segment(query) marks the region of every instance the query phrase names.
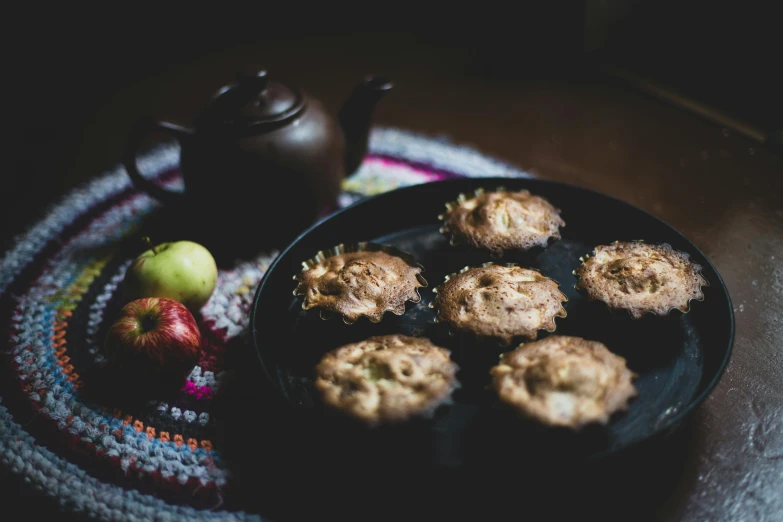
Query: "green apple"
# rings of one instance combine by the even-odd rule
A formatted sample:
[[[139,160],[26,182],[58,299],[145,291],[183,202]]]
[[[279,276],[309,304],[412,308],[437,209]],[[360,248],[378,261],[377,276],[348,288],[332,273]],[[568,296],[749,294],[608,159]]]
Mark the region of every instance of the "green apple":
[[[208,300],[215,288],[217,277],[217,268],[215,260],[209,251],[200,244],[189,241],[178,241],[163,243],[144,252],[133,261],[126,272],[124,282],[124,296],[126,301],[151,297],[168,298],[176,300],[183,304],[192,312],[198,311]],[[149,238],[144,238],[150,246]]]

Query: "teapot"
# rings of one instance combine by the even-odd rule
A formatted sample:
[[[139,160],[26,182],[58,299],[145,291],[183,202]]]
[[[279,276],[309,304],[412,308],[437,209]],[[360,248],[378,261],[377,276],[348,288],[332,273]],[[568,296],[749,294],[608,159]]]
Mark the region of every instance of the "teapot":
[[[124,166],[135,186],[183,216],[194,230],[210,227],[218,231],[214,238],[230,235],[231,228],[245,230],[259,229],[254,234],[267,245],[282,246],[314,222],[320,215],[335,208],[343,179],[357,170],[366,154],[374,106],[393,85],[385,79],[369,76],[354,89],[335,117],[328,113],[322,103],[300,90],[270,80],[265,70],[238,73],[236,81],[219,89],[196,118],[192,128],[165,121],[142,121],[133,129],[126,144]],[[180,168],[184,182],[184,192],[171,191],[142,176],[137,165],[137,153],[144,139],[154,131],[166,131],[180,142]]]

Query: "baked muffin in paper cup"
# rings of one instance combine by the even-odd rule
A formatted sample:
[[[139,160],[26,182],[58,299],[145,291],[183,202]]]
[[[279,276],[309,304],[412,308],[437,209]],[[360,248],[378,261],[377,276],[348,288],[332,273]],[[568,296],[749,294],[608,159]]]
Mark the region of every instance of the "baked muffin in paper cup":
[[[507,465],[539,470],[565,469],[583,462],[585,458],[605,450],[609,442],[607,424],[618,421],[634,405],[636,373],[618,357],[613,357],[614,346],[604,345],[612,351],[593,348],[592,340],[554,334],[536,341],[524,343],[513,349],[506,351],[482,369],[490,380],[484,391],[483,404],[473,423],[476,439],[493,443],[473,445],[472,458],[479,464],[497,457],[497,447],[519,447],[518,451],[505,454]],[[586,349],[573,349],[575,344],[584,344]],[[602,396],[598,390],[611,392]],[[594,349],[597,353],[597,360],[592,357]],[[563,339],[574,340],[563,344]]]
[[[574,336],[552,335],[541,340],[521,344],[515,349],[502,354],[498,363],[491,368],[492,387],[501,402],[526,418],[546,426],[579,430],[591,424],[607,425],[613,414],[627,409],[629,401],[639,394],[632,382],[638,376],[628,368],[624,358],[612,352],[602,343]]]
[[[702,267],[691,260],[689,254],[674,249],[667,243],[654,244],[639,240],[629,241],[616,241],[608,245],[597,245],[590,254],[580,257],[581,264],[573,272],[577,279],[575,289],[587,297],[589,301],[603,303],[614,318],[629,317],[638,321],[646,316],[669,317],[672,311],[678,310],[683,314],[690,312],[692,301],[701,301],[705,298],[701,287],[710,285],[701,273]]]
[[[559,289],[559,284],[539,271],[512,263],[502,264],[489,262],[478,266],[467,266],[458,272],[447,276],[443,282],[433,290],[436,295],[429,306],[435,311],[437,323],[446,323],[452,332],[465,333],[481,341],[496,341],[501,346],[509,346],[514,339],[536,340],[540,330],[554,332],[556,328],[555,318],[567,316],[563,304],[568,299]]]
[[[462,246],[483,251],[488,251],[493,258],[502,258],[506,252],[524,253],[544,249],[554,240],[560,239],[560,228],[565,226],[559,210],[544,198],[533,194],[526,190],[509,191],[502,187],[490,191],[480,188],[469,194],[460,194],[456,200],[446,203],[446,211],[438,216],[443,223],[440,230],[449,240],[451,246]]]
[[[432,419],[438,408],[452,403],[452,393],[461,386],[457,378],[458,366],[451,358],[450,351],[434,344],[427,338],[395,334],[370,337],[361,341],[347,344],[326,353],[315,367],[314,387],[320,395],[320,400],[330,413],[357,421],[366,426],[394,425],[410,421]]]
[[[293,292],[295,296],[303,296],[302,309],[307,310],[318,308],[321,319],[329,319],[337,315],[342,316],[344,324],[353,324],[362,316],[374,323],[380,322],[387,311],[399,316],[405,314],[407,302],[416,303],[421,301],[419,288],[427,287],[427,282],[421,274],[425,270],[411,255],[389,246],[368,242],[354,244],[341,244],[327,250],[318,252],[314,257],[303,262],[303,269],[293,277],[298,283]]]

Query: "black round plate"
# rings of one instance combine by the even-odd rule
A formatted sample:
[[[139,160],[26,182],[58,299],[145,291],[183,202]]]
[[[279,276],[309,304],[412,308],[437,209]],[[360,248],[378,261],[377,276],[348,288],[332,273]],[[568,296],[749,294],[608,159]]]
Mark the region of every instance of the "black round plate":
[[[300,419],[305,418],[318,439],[350,443],[353,454],[390,454],[391,442],[418,449],[416,462],[439,467],[487,463],[501,446],[506,460],[515,454],[521,458],[566,456],[573,461],[610,454],[673,430],[712,390],[727,365],[733,341],[734,319],[728,292],[713,265],[687,238],[663,221],[628,203],[585,189],[543,180],[496,178],[464,178],[408,187],[363,200],[326,218],[305,232],[276,259],[258,288],[251,316],[254,346],[266,377]],[[458,269],[492,260],[488,255],[450,246],[440,233],[438,216],[445,208],[445,203],[481,187],[488,188],[528,189],[560,208],[566,224],[562,238],[533,256],[508,255],[502,260],[536,268],[559,283],[568,300],[565,307],[569,316],[558,320],[556,333],[598,340],[627,359],[630,368],[639,375],[635,383],[639,393],[625,413],[615,415],[606,427],[589,427],[579,432],[545,428],[524,422],[498,405],[488,387],[490,367],[497,361],[500,347],[475,343],[463,335],[453,336],[433,322],[432,289]],[[462,386],[454,395],[454,403],[440,408],[433,418],[397,426],[366,429],[340,419],[322,408],[312,387],[312,370],[325,351],[371,336],[391,333],[425,336],[450,349],[461,369],[458,375]],[[363,319],[350,326],[338,319],[321,320],[317,311],[302,311],[300,297],[293,297],[294,277],[301,269],[302,262],[335,244],[374,241],[411,253],[424,267],[429,287],[422,290],[422,301],[400,317],[387,313],[377,325]],[[667,244],[690,255],[701,267],[710,285],[704,288],[705,300],[693,303],[687,315],[676,311],[666,318],[649,316],[637,321],[608,311],[599,303],[590,303],[574,290],[574,270],[595,245],[636,239]],[[366,444],[360,452],[356,444]]]

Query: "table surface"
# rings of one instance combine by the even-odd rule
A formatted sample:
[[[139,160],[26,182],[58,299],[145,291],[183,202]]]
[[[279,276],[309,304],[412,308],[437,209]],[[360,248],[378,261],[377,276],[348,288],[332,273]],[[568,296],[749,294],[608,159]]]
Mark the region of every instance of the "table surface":
[[[350,40],[335,39],[322,47],[283,41],[274,46],[252,43],[237,45],[145,77],[95,104],[68,147],[47,160],[46,168],[65,173],[54,183],[63,190],[119,160],[127,131],[139,117],[159,117],[188,124],[211,92],[248,64],[263,64],[273,76],[301,86],[335,111],[355,82],[371,71],[391,78],[397,86],[378,106],[375,122],[448,138],[514,164],[544,178],[580,185],[621,198],[657,215],[684,233],[713,261],[729,289],[736,315],[736,339],[729,367],[712,395],[699,407],[686,431],[670,486],[649,504],[648,517],[660,520],[780,520],[783,516],[783,364],[780,353],[783,335],[783,160],[729,129],[719,128],[599,75],[585,74],[546,79],[481,75],[469,65],[468,50],[419,47],[415,41],[373,41],[357,50]]]

